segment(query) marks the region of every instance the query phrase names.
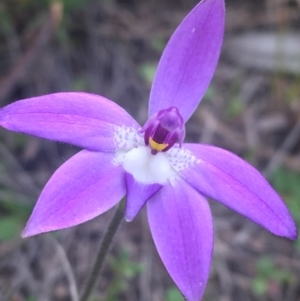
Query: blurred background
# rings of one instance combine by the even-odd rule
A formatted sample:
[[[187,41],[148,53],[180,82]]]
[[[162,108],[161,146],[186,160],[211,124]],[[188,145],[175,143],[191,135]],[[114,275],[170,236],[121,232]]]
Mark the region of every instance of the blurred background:
[[[19,99],[60,91],[87,91],[102,95],[117,102],[142,124],[146,121],[149,92],[158,61],[168,39],[178,24],[198,1],[193,0],[61,0],[0,0],[0,107]],[[213,144],[236,153],[261,170],[284,199],[297,223],[300,224],[300,0],[226,0],[227,14],[225,38],[221,56],[214,78],[201,104],[187,124],[186,141]],[[54,171],[64,162],[79,150],[75,147],[11,133],[0,129],[0,299],[6,301],[76,301],[76,289],[81,292],[94,259],[102,235],[111,216],[109,212],[85,224],[65,230],[22,240],[20,234],[43,187]],[[280,300],[293,301],[300,300],[300,243],[273,236],[265,230],[217,203],[210,201],[214,217],[215,243],[210,279],[203,300],[238,301]],[[150,235],[145,210],[132,222],[122,224],[107,260],[106,266],[98,280],[92,300],[97,301],[179,301],[183,300],[159,259]]]

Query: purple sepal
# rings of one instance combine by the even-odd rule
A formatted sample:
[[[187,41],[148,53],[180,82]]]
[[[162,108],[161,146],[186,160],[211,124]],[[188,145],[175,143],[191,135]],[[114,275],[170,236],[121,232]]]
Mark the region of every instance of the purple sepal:
[[[213,246],[213,226],[211,213],[208,203],[204,197],[182,180],[173,185],[167,184],[147,202],[147,208],[149,223],[153,239],[159,254],[164,264],[170,275],[178,287],[185,297],[187,301],[198,301],[202,298],[209,275]]]
[[[181,171],[180,172],[183,178],[193,187],[203,194],[217,201],[243,215],[277,235],[293,239],[297,239],[297,229],[295,223],[282,199],[259,172],[245,161],[234,154],[222,149],[208,145],[192,144],[184,144],[184,148],[188,149],[194,154],[197,159],[191,167]]]
[[[113,154],[107,153],[92,152],[84,150],[74,156],[66,162],[55,172],[46,185],[39,198],[31,216],[22,235],[24,237],[32,236],[41,233],[65,228],[80,224],[92,219],[108,210],[121,200],[125,193],[125,187],[122,166],[116,166],[113,163]]]
[[[125,220],[129,222],[133,220],[142,208],[146,202],[150,198],[164,186],[157,184],[144,184],[136,181],[132,175],[128,173],[125,173],[125,180],[127,193],[127,197],[125,213]]]
[[[116,147],[114,139],[115,131],[115,126],[125,126],[138,129],[140,127],[133,118],[123,109],[115,103],[103,97],[94,94],[70,92],[68,93],[57,93],[21,100],[0,109],[0,126],[10,130],[52,140],[73,144],[83,148],[95,151],[115,151]]]
[[[213,76],[218,60],[222,44],[224,28],[225,12],[225,7],[224,0],[203,0],[194,8],[182,22],[171,37],[161,57],[152,87],[149,105],[149,117],[161,110],[173,106],[177,107],[185,121],[189,119],[201,100]]]

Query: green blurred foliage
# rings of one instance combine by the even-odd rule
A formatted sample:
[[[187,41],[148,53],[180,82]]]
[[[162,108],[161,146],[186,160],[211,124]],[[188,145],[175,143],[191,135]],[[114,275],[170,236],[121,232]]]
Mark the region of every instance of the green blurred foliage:
[[[38,0],[40,1],[32,0],[5,0],[3,1],[4,7],[13,8],[14,11],[26,10],[37,9],[37,10],[42,9],[46,9],[54,2],[59,2],[63,4],[64,8],[64,10],[68,12],[81,9],[86,4],[88,0]]]
[[[225,97],[228,101],[226,108],[224,113],[226,118],[233,118],[239,116],[245,110],[244,105],[242,100],[240,96],[240,92],[241,86],[239,81],[235,79],[228,87],[227,91],[225,91],[226,95]]]
[[[275,72],[271,77],[272,81],[271,82],[271,92],[270,99],[272,99],[275,104],[282,103],[282,105],[286,104],[287,103],[292,109],[293,104],[297,104],[299,102],[300,88],[300,74],[299,74],[292,78],[287,78],[286,74],[282,72]]]
[[[105,300],[110,301],[116,301],[120,300],[120,295],[127,290],[129,285],[129,281],[139,274],[142,270],[142,265],[138,263],[132,262],[129,257],[129,253],[124,249],[116,256],[110,257],[108,261],[108,265],[112,272],[113,273],[111,281],[107,291]]]
[[[71,88],[72,91],[89,91],[89,84],[88,79],[83,76],[79,76],[81,77],[77,77],[73,82]]]
[[[137,263],[131,262],[128,252],[125,250],[121,250],[118,256],[111,258],[109,262],[109,265],[115,273],[121,275],[122,277],[131,278],[135,276],[142,271],[142,267],[141,265]]]
[[[138,70],[141,77],[150,85],[152,84],[156,72],[157,66],[157,64],[153,63],[145,63],[140,66],[139,70]]]
[[[262,257],[258,262],[256,268],[257,273],[252,283],[252,288],[255,294],[262,296],[266,294],[275,287],[279,287],[292,282],[295,281],[295,276],[292,271],[284,269],[276,265],[274,261],[271,257]],[[281,168],[275,171],[270,178],[271,183],[285,201],[298,226],[300,225],[300,204],[299,200],[300,192],[300,177],[299,173]],[[296,248],[300,253],[300,243],[299,240],[294,242]]]
[[[300,184],[300,174],[294,171],[283,169],[277,169],[272,175],[270,180],[274,187],[279,193],[286,202],[289,209],[292,215],[295,220],[299,229],[300,223],[300,187],[299,182]],[[296,240],[295,245],[298,252],[300,252],[300,240]]]
[[[300,75],[299,75],[291,82],[286,92],[286,100],[291,103],[296,102],[298,103],[299,102],[300,92]]]
[[[62,5],[63,13],[60,27],[57,31],[57,35],[61,36],[69,23],[69,15],[72,13],[80,12],[84,6],[88,3],[89,0],[38,0],[40,1],[32,0],[3,0],[0,4],[0,39],[1,37],[1,33],[9,39],[12,33],[14,37],[18,33],[22,35],[26,32],[30,32],[33,30],[39,29],[41,25],[45,20],[45,16],[51,6],[52,3],[59,3]]]
[[[241,100],[237,97],[233,97],[229,100],[225,113],[226,117],[231,118],[233,118],[238,116],[243,113],[244,107],[244,106]]]
[[[161,54],[166,46],[167,42],[166,43],[165,39],[164,39],[157,38],[152,40],[152,46],[157,52]]]
[[[165,300],[168,301],[184,301],[184,299],[182,295],[179,290],[175,287],[171,287],[166,291]]]
[[[216,91],[214,87],[215,86],[210,85],[206,91],[203,97],[202,102],[209,102],[213,99],[214,99],[216,95]]]
[[[5,216],[7,217],[2,217],[0,220],[0,241],[3,241],[10,240],[16,237],[21,234],[20,233],[22,228],[22,225],[18,219],[13,216]]]
[[[271,257],[262,257],[258,262],[256,268],[257,273],[252,283],[252,288],[255,294],[261,296],[267,294],[272,287],[276,286],[280,286],[291,283],[295,277],[291,271],[284,270],[280,267],[276,266],[276,265]]]
[[[0,9],[0,25],[1,31],[8,32],[11,30],[11,25],[12,27],[13,22],[10,17],[4,9]]]
[[[14,194],[6,190],[1,190],[0,209],[0,242],[15,239],[19,237],[29,215],[32,210],[32,206],[26,202],[22,202],[15,200]]]

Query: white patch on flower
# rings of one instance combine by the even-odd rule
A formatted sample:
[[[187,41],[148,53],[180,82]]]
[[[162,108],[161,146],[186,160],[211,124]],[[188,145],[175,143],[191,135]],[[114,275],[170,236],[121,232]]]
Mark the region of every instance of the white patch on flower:
[[[123,164],[125,157],[128,151],[124,151],[123,150],[119,151],[116,151],[115,155],[112,161],[113,164],[117,166]]]
[[[114,142],[117,150],[129,150],[136,147],[140,146],[144,144],[143,138],[141,136],[138,130],[132,127],[120,126],[114,126]]]
[[[201,162],[189,150],[175,146],[166,152],[159,152],[155,155],[151,155],[151,149],[149,146],[145,146],[144,141],[137,129],[123,126],[122,127],[116,126],[115,128],[114,139],[117,150],[113,160],[113,164],[118,165],[123,165],[125,171],[131,174],[138,181],[145,184],[151,184],[156,183],[164,185],[169,181],[174,186],[180,177],[180,172],[189,168],[193,165]]]
[[[195,164],[200,163],[200,160],[195,157],[192,152],[186,149],[177,147],[175,147],[166,152],[166,155],[170,164],[178,173],[189,168]]]
[[[174,170],[171,166],[165,154],[165,153],[160,152],[152,156],[150,147],[146,146],[141,146],[131,150],[126,154],[124,158],[123,165],[124,169],[129,173],[138,181],[147,184],[151,184],[155,183],[162,184],[166,184],[170,179],[170,181],[176,176],[176,172]]]

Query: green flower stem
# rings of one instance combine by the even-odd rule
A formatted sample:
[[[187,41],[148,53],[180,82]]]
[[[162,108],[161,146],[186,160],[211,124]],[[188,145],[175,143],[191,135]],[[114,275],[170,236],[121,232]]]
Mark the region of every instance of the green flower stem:
[[[80,299],[80,301],[87,301],[90,296],[94,286],[104,262],[105,257],[109,250],[110,246],[120,224],[123,219],[124,215],[124,199],[119,204],[113,216],[103,237],[100,246],[97,256],[88,280],[86,286]]]

